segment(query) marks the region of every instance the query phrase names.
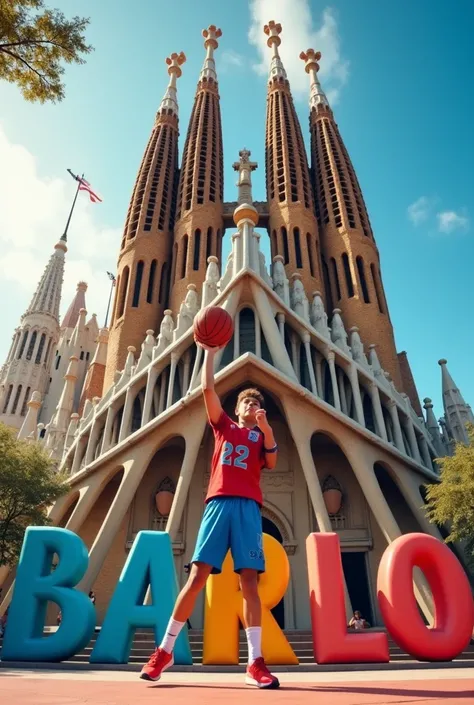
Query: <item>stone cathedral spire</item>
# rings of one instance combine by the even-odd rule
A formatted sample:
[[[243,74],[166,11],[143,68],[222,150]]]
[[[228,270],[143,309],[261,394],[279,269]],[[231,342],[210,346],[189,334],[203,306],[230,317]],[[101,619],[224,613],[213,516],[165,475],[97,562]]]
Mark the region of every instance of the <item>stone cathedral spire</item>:
[[[320,229],[322,252],[322,262],[328,309],[340,308],[347,327],[358,326],[362,340],[375,342],[381,366],[391,375],[397,389],[403,389],[392,326],[382,283],[379,256],[367,211],[355,171],[326,97],[318,80],[320,53],[309,49],[299,55],[310,78],[310,119],[312,166],[317,218]]]
[[[300,275],[308,298],[316,290],[324,290],[321,273],[318,226],[315,214],[307,157],[300,125],[295,109],[286,73],[278,51],[282,26],[271,21],[264,28],[272,54],[268,83],[266,129],[266,180],[272,257],[282,256],[288,278],[296,273]]]
[[[466,428],[467,423],[474,423],[474,417],[471,407],[465,401],[459,389],[456,385],[447,367],[447,359],[442,359],[437,363],[440,365],[442,373],[442,391],[444,411],[444,418],[450,440],[466,443],[469,441]]]
[[[176,83],[182,72],[181,67],[186,59],[185,54],[172,53],[166,60],[170,80],[156,117],[137,177],[126,219],[119,256],[114,305],[111,321],[104,386],[104,391],[112,384],[115,371],[123,368],[129,346],[139,350],[147,330],[157,331],[167,303],[170,258],[175,204],[175,191],[178,169],[178,109]]]
[[[0,373],[0,421],[14,428],[20,428],[28,409],[27,405],[33,392],[38,392],[43,398],[48,382],[52,356],[59,337],[59,311],[66,253],[67,249],[65,235],[57,243],[30,303],[20,320],[20,324],[14,333],[9,353]]]
[[[188,285],[193,283],[199,290],[205,279],[208,256],[221,257],[221,244],[223,229],[223,153],[220,103],[214,54],[222,33],[214,24],[202,31],[206,55],[199,79],[183,152],[179,183],[170,284],[170,307],[176,314],[186,294]]]

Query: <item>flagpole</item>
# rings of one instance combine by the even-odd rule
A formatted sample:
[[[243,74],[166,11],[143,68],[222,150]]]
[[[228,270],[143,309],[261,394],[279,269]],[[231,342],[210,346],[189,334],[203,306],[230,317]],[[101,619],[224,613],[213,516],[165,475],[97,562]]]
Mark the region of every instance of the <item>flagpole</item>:
[[[67,240],[67,236],[68,230],[72,216],[75,206],[79,191],[82,179],[84,178],[84,173],[80,179],[73,174],[70,169],[66,170],[72,175],[78,183],[76,191],[72,205],[66,225],[65,230],[61,238],[65,243]]]
[[[111,284],[108,302],[104,326],[105,329],[107,326],[108,318],[111,301],[113,289],[114,289],[116,279],[114,275],[112,273],[108,272],[106,273],[111,281]]]

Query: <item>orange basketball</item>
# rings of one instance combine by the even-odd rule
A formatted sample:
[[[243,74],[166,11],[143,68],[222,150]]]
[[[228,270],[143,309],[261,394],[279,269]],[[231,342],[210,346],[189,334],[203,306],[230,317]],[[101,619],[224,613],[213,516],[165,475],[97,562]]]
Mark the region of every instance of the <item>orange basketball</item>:
[[[201,343],[210,347],[224,347],[231,339],[233,332],[233,321],[230,315],[224,309],[217,306],[207,306],[198,313],[194,319],[194,331],[196,339]]]

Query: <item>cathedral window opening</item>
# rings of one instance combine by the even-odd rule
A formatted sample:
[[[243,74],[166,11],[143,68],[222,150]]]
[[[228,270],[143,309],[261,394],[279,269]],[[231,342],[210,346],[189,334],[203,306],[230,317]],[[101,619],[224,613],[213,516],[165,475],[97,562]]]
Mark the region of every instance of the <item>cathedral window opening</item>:
[[[193,270],[198,272],[199,268],[200,258],[201,236],[201,229],[196,229],[194,236],[194,243],[193,266]]]
[[[173,247],[172,263],[171,278],[171,282],[174,283],[176,278],[177,261],[178,247],[177,243],[175,243]]]
[[[150,268],[148,282],[146,299],[147,303],[152,303],[153,299],[154,282],[155,280],[157,264],[157,260],[155,258],[151,263]]]
[[[32,335],[31,335],[26,355],[26,360],[31,360],[36,342],[37,336],[37,331],[33,331]]]
[[[136,270],[134,291],[132,305],[132,307],[138,307],[139,303],[140,293],[144,267],[144,263],[141,259],[137,264]]]
[[[142,417],[142,406],[139,393],[135,398],[133,405],[132,417],[131,428],[131,434],[140,429],[141,425]]]
[[[212,227],[209,227],[207,231],[206,248],[206,262],[207,264],[207,259],[211,256],[213,251],[212,242],[213,231]]]
[[[46,339],[46,335],[44,332],[41,336],[40,341],[35,359],[35,364],[40,364],[41,362],[43,352]]]
[[[248,307],[241,310],[239,316],[239,355],[249,352],[256,354],[256,330],[255,328],[256,324],[254,311]]]
[[[29,400],[31,389],[31,387],[27,387],[24,398],[20,414],[23,418],[26,414],[27,410],[27,405]]]
[[[189,239],[187,234],[185,234],[182,241],[182,249],[181,266],[180,279],[184,278],[186,274],[186,270],[188,250],[188,239]]]
[[[80,356],[80,360],[83,361],[84,359],[84,351],[81,351]]]
[[[22,385],[18,385],[14,399],[14,400],[12,408],[11,413],[13,416],[16,412],[19,400],[21,395],[22,389]]]
[[[275,229],[274,231],[273,229],[271,238],[272,252],[272,258],[278,255],[278,248],[277,235]]]
[[[48,342],[46,353],[44,358],[43,365],[46,367],[48,363],[48,360],[50,352],[52,342],[52,338],[50,338]],[[57,349],[56,351],[56,355],[58,353]]]
[[[1,413],[5,414],[7,411],[11,396],[12,395],[13,385],[10,385],[8,389],[8,390],[3,408],[3,412]]]
[[[341,291],[338,272],[337,265],[335,258],[331,258],[330,263],[331,263],[332,273],[333,274],[335,290],[337,295],[338,302],[341,298]]]
[[[314,277],[315,275],[316,267],[315,269],[314,254],[313,249],[311,245],[311,237],[310,233],[307,233],[307,248],[309,260],[310,272],[311,276]]]
[[[365,303],[370,303],[370,299],[366,281],[364,263],[362,257],[358,256],[356,259],[356,263],[358,271],[363,297]]]
[[[159,304],[163,303],[164,298],[166,289],[166,278],[168,266],[166,262],[162,265],[160,279],[159,295],[158,300]]]
[[[221,260],[222,261],[222,238],[220,229],[217,230],[216,239],[216,255],[220,264]]]
[[[59,367],[59,366],[61,359],[61,355],[58,355],[56,359],[56,363],[55,367],[56,371]]]
[[[376,294],[377,301],[380,313],[385,314],[385,309],[383,303],[383,294],[381,288],[379,279],[378,279],[374,264],[372,263],[370,266],[372,278],[373,283]]]
[[[282,227],[281,230],[283,246],[284,265],[289,263],[289,251],[288,242],[287,231],[285,227]]]
[[[367,393],[364,392],[362,401],[363,403],[363,410],[366,428],[375,434],[377,433],[375,423],[375,419],[373,409],[372,401],[370,397]]]
[[[354,297],[354,290],[352,278],[349,261],[347,253],[343,253],[342,258],[343,266],[346,280],[347,290],[349,298]]]
[[[275,94],[275,118],[276,140],[276,147],[277,163],[276,163],[278,187],[278,193],[279,201],[281,202],[285,200],[285,181],[284,172],[283,149],[282,130],[281,126],[280,105],[281,95],[278,93]]]
[[[86,355],[86,362],[89,361],[90,357],[90,352],[87,352]]]
[[[324,287],[326,295],[326,310],[332,312],[335,307],[334,304],[333,294],[330,281],[329,273],[329,269],[326,261],[324,255],[321,256],[323,279],[324,283]]]
[[[288,155],[288,163],[291,191],[291,199],[294,203],[298,201],[298,195],[295,156],[295,151],[293,142],[289,110],[289,97],[285,94],[283,94],[282,99],[283,114],[288,146],[289,144]]]
[[[298,228],[294,228],[293,234],[294,234],[295,251],[296,259],[296,266],[299,270],[303,267],[301,250],[300,237],[300,233]]]
[[[29,332],[28,328],[24,333],[23,338],[17,359],[21,359],[25,348],[29,333]]]
[[[120,302],[118,310],[118,318],[122,317],[124,313],[127,294],[129,278],[130,271],[128,266],[123,269],[122,281],[121,284],[122,284],[120,298]]]

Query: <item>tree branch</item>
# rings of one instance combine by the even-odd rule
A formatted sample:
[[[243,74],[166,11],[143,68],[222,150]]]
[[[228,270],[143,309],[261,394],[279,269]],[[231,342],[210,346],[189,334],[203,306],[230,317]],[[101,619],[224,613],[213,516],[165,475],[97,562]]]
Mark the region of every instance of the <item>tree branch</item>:
[[[52,84],[39,72],[34,68],[24,59],[19,55],[2,48],[0,44],[0,50],[14,58],[20,61],[27,66],[28,69],[37,75],[39,79],[50,87],[52,87]]]
[[[70,54],[70,55],[74,55],[74,53],[66,47],[61,44],[54,41],[55,40],[27,40],[4,44],[0,44],[0,50],[5,50],[5,47],[11,48],[9,47],[25,46],[47,44],[49,44],[59,48],[64,51]]]

